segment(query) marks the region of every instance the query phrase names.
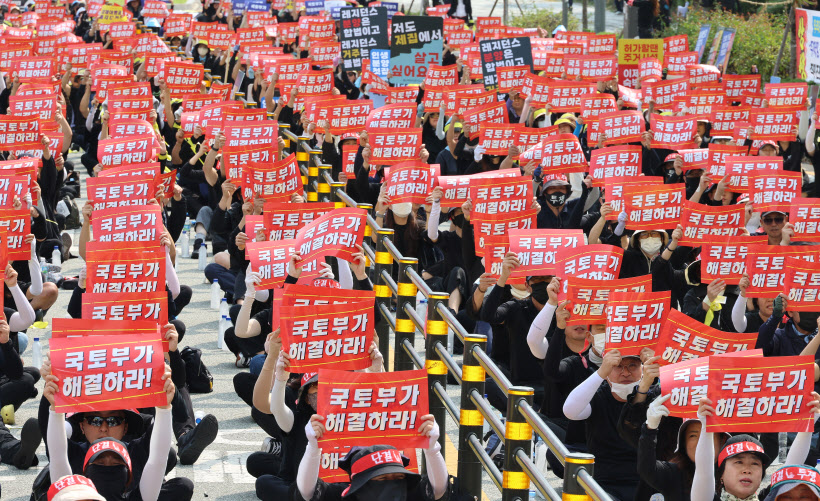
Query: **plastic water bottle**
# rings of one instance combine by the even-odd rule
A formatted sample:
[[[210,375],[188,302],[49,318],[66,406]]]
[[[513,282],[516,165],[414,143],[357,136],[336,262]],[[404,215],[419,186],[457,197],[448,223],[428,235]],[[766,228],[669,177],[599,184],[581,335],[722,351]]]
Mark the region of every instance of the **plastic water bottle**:
[[[34,337],[32,347],[32,360],[33,366],[39,368],[42,364],[42,354],[40,342],[39,337]]]
[[[222,350],[226,350],[224,339],[224,335],[227,328],[226,325],[226,317],[223,315],[221,315],[219,320],[218,329],[218,338],[217,343],[218,349]]]
[[[222,298],[222,293],[218,283],[218,279],[215,278],[211,286],[211,290],[210,305],[211,309],[215,310],[219,310],[220,306],[220,301]]]
[[[52,254],[52,265],[54,265],[59,271],[61,268],[61,253],[58,246],[54,246],[54,248]]]
[[[205,414],[204,412],[200,410],[195,412],[195,423],[198,425],[203,418],[204,418]]]
[[[189,235],[190,227],[190,220],[186,216],[186,218],[183,230],[179,238],[179,242],[181,254],[181,258],[190,258],[190,239]]]
[[[207,247],[206,242],[203,241],[198,250],[199,251],[198,256],[198,268],[200,271],[204,271],[207,264]]]
[[[223,317],[230,318],[229,307],[228,303],[226,298],[222,297],[219,307],[219,312],[221,317]]]
[[[48,273],[48,269],[46,261],[44,257],[40,257],[39,259],[41,275],[42,275],[42,279],[43,283],[45,283],[47,278]]]
[[[416,312],[422,321],[422,325],[426,327],[427,311],[428,304],[427,299],[421,292],[418,292],[416,298]],[[426,329],[422,330],[422,334],[425,334]]]

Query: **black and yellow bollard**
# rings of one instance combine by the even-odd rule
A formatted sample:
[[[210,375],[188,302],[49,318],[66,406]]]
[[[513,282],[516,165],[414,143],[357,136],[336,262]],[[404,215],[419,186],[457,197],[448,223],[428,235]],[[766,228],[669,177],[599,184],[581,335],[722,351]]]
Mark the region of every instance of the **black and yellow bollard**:
[[[347,207],[346,202],[341,198],[340,193],[344,191],[346,184],[347,183],[335,181],[330,184],[330,188],[332,197],[331,199],[334,203],[335,208],[343,208]],[[366,231],[370,227],[366,226]],[[369,263],[366,265],[369,266]]]
[[[481,498],[482,490],[482,477],[483,467],[469,443],[470,436],[474,435],[481,441],[483,432],[484,418],[471,398],[474,389],[480,395],[484,395],[486,374],[484,369],[474,355],[474,350],[478,348],[486,351],[487,337],[483,335],[471,334],[464,339],[464,347],[459,425],[458,460],[458,473],[459,483],[463,492],[468,495]]]
[[[438,304],[447,305],[449,295],[445,293],[433,293],[427,299],[428,305],[425,329],[425,365],[428,375],[429,391],[431,395],[435,394],[434,386],[437,381],[442,387],[446,389],[448,369],[435,348],[436,344],[440,342],[445,351],[448,346],[448,325],[442,318],[437,309]],[[437,423],[444,423],[446,419],[446,410],[440,398],[430,398],[429,403],[430,411]],[[439,438],[442,455],[444,455],[444,434],[442,433]]]
[[[289,136],[284,132],[289,130],[289,126],[286,124],[278,124],[279,135],[282,139],[284,143],[284,150],[285,156],[289,155],[292,151],[291,146],[291,142]],[[268,113],[268,118],[273,120],[272,113]],[[303,175],[303,185],[306,184],[306,179]]]
[[[594,455],[583,453],[575,453],[571,452],[565,457],[564,472],[564,478],[562,492],[562,501],[591,501],[592,499],[577,481],[577,474],[580,469],[584,469],[592,476],[594,469]]]
[[[414,343],[416,326],[404,310],[405,305],[409,304],[411,308],[415,310],[416,302],[417,287],[411,280],[408,273],[410,269],[418,271],[418,258],[400,258],[399,265],[399,271],[397,283],[397,295],[395,341],[395,354],[394,371],[409,370],[415,369],[415,365],[402,347],[404,339],[408,339],[412,346]]]
[[[377,305],[383,304],[389,309],[391,305],[392,291],[382,277],[382,271],[386,271],[388,275],[392,272],[393,258],[387,250],[384,242],[387,240],[392,241],[394,234],[394,230],[383,228],[377,231],[376,239],[375,258],[373,289],[375,293]],[[383,356],[386,370],[390,370],[390,356],[389,335],[390,327],[386,319],[383,318],[375,327],[379,349]]]
[[[332,166],[325,164],[318,164],[318,199],[322,202],[331,202],[331,193],[330,186],[325,175],[327,173],[328,178],[332,178]]]
[[[525,400],[531,405],[533,405],[534,389],[526,387],[511,386],[508,393],[505,433],[505,452],[502,491],[502,501],[512,501],[518,499],[524,500],[529,499],[530,479],[516,460],[516,454],[519,449],[523,450],[527,456],[531,456],[531,444],[533,433],[532,429],[518,409],[518,402]]]

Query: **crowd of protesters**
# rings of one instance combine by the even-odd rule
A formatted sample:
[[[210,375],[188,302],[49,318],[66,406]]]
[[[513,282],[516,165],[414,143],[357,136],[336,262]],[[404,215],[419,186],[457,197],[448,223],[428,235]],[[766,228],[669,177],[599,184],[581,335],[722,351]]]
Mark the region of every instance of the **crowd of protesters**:
[[[256,496],[263,499],[457,500],[438,441],[444,427],[422,408],[419,434],[426,438],[424,475],[407,470],[410,459],[390,445],[354,447],[339,464],[351,482],[327,483],[319,478],[322,436],[326,433],[325,417],[318,414],[318,374],[290,372],[291,359],[271,318],[279,304],[246,254],[247,244],[267,240],[266,231],[246,232],[249,217],[264,215],[264,198],[247,198],[225,161],[226,136],[198,123],[186,132],[183,105],[163,78],[149,75],[147,54],[137,45],[124,49],[89,11],[94,3],[72,0],[63,13],[71,40],[126,56],[130,76],[151,86],[153,104],[146,120],[157,143],[152,159],[161,173],[175,172],[175,189],[150,201],[161,209],[162,231],[157,242],[164,255],[168,322],[160,327],[167,344],[161,406],[67,413],[57,411],[55,400],[67,386],[52,371],[52,359],[46,356],[41,367],[24,366],[29,339],[24,332],[47,315],[65,316],[52,308],[59,294],[70,295],[67,314],[76,319],[85,316],[86,264],[78,277],[49,281],[42,275],[42,260],[87,258],[95,209],[90,201],[77,211],[83,180],[98,177],[108,166],[99,161],[100,143],[110,137],[111,114],[89,69],[63,64],[47,83],[21,80],[11,65],[3,72],[0,113],[12,117],[15,97],[38,86],[57,93],[56,128],[40,126],[39,142],[27,151],[5,148],[2,161],[37,159],[36,181],[28,193],[3,207],[30,211],[29,260],[9,260],[3,274],[5,301],[0,327],[0,413],[5,424],[13,424],[16,409],[40,395],[36,384],[44,381],[37,417],[24,422],[18,437],[0,424],[0,461],[22,470],[38,465],[37,449],[45,440],[49,462],[31,486],[36,500],[188,500],[197,494],[197,485],[186,477],[164,478],[178,464],[193,465],[218,435],[217,415],[195,418],[191,394],[202,391],[193,364],[180,347],[187,328],[179,317],[194,293],[176,274],[175,261],[185,259],[175,244],[188,239],[188,219],[193,229],[192,258],[208,261],[203,276],[216,283],[231,309],[223,338],[237,369],[233,387],[255,423],[270,436],[247,460],[247,471],[256,478]],[[431,289],[449,294],[447,306],[469,332],[487,334],[489,356],[513,385],[532,387],[542,420],[570,450],[595,454],[594,478],[614,500],[711,500],[820,501],[820,472],[813,467],[820,453],[813,427],[790,436],[785,466],[767,474],[780,452],[778,436],[764,423],[747,433],[713,433],[708,419],[722,412],[711,396],[700,398],[695,418],[671,416],[669,392],[659,386],[662,355],[649,348],[623,355],[607,343],[607,324],[571,322],[575,312],[566,297],[564,271],[523,277],[515,271],[532,264],[514,252],[505,252],[492,270],[488,250],[480,251],[480,199],[445,205],[445,184],[431,184],[422,203],[394,202],[386,187],[387,169],[373,160],[376,148],[366,130],[333,136],[327,119],[314,120],[297,103],[301,88],[276,85],[283,76],[260,65],[238,46],[220,50],[192,33],[166,35],[161,20],[142,15],[147,2],[131,0],[122,9],[128,20],[145,22],[140,29],[161,36],[170,53],[206,68],[200,94],[226,92],[244,108],[256,109],[310,143],[356,203],[371,204],[377,225],[394,230],[393,242],[401,255],[418,259],[420,273]],[[417,108],[412,125],[421,129],[423,144],[413,160],[436,166],[444,176],[482,175],[505,170],[532,180],[533,196],[526,209],[536,213],[534,230],[582,230],[584,244],[622,249],[618,279],[648,277],[651,292],[670,292],[671,307],[706,327],[729,333],[758,333],[754,347],[765,357],[818,356],[820,307],[795,309],[786,289],[767,297],[747,292],[760,284],[746,273],[733,285],[721,279],[701,281],[701,247],[683,246],[684,225],[634,230],[627,209],[616,210],[606,186],[592,171],[555,174],[526,154],[527,145],[511,145],[506,154],[488,154],[465,113],[424,107],[424,84],[409,102]],[[612,96],[617,110],[638,109],[645,133],[634,143],[642,155],[637,174],[684,187],[687,201],[705,207],[744,206],[740,237],[758,235],[774,250],[800,244],[807,233],[783,207],[758,212],[748,194],[728,190],[729,175],[716,182],[709,168],[690,168],[676,149],[657,147],[651,130],[656,117],[689,116],[686,106],[663,112],[654,100],[609,78],[596,83],[598,93]],[[796,127],[791,141],[713,132],[708,115],[701,115],[685,149],[708,149],[710,145],[740,146],[738,155],[779,158],[784,172],[802,172],[799,198],[820,198],[820,188],[802,164],[818,165],[815,113],[801,138]],[[607,145],[609,131],[601,128],[599,141],[591,140],[590,120],[578,112],[558,112],[516,88],[497,93],[506,113],[502,121],[548,136],[574,137],[586,162]],[[32,46],[41,35],[26,32],[56,6],[30,0],[24,5],[2,4],[4,42]],[[373,292],[365,249],[359,245],[349,261],[332,259],[318,271],[324,285]],[[363,70],[346,70],[341,55],[326,64],[334,72],[331,94],[351,101],[377,99],[384,93]],[[228,32],[254,26],[228,5],[206,1],[195,21],[225,25]],[[440,66],[455,68],[460,85],[481,84],[481,78],[456,47],[445,43]],[[308,36],[289,41],[274,35],[266,42],[301,60],[311,57]],[[305,14],[299,4],[269,11],[270,23],[295,23]],[[507,396],[491,378],[487,378],[487,399],[498,411],[507,412]],[[286,284],[302,283],[302,255],[293,253],[286,265]],[[473,23],[470,1],[452,2],[445,16]],[[383,357],[374,341],[368,348],[370,374],[385,372]],[[820,396],[807,387],[801,402],[807,413],[820,414]],[[532,28],[523,34],[534,39],[555,37],[555,49],[568,41],[561,33]],[[79,256],[73,256],[67,230],[80,226]],[[550,453],[547,460],[554,475],[563,476],[562,464]],[[346,169],[345,147],[356,149],[352,173]],[[294,193],[289,203],[308,204],[306,193]],[[463,348],[457,338],[451,348],[458,355]],[[656,17],[659,2],[646,2]],[[808,243],[818,242],[816,225]]]

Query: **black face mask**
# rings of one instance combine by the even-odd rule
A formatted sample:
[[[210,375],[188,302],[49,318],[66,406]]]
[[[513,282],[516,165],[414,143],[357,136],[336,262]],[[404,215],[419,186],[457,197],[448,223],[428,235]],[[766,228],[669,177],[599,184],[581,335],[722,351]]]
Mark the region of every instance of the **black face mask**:
[[[90,479],[96,487],[98,492],[105,497],[107,501],[118,501],[123,500],[128,481],[129,473],[126,465],[119,465],[107,466],[94,464],[90,464],[85,468],[84,475]]]
[[[364,484],[361,488],[356,491],[356,498],[363,501],[405,501],[407,497],[407,484],[406,480],[391,480],[389,481],[370,481]]]
[[[531,294],[532,299],[543,305],[547,303],[549,296],[547,290],[548,282],[538,282],[530,286],[532,291]]]
[[[557,192],[559,193],[554,193],[547,195],[546,199],[547,203],[556,208],[563,206],[566,202],[567,194],[562,192]]]
[[[462,215],[457,215],[452,218],[452,220],[456,227],[463,228],[464,220],[464,216]]]
[[[800,312],[800,320],[797,324],[800,328],[807,332],[812,333],[817,330],[817,319],[819,314],[816,312]]]
[[[700,178],[685,178],[686,194],[688,200],[694,194],[698,187],[700,182]]]

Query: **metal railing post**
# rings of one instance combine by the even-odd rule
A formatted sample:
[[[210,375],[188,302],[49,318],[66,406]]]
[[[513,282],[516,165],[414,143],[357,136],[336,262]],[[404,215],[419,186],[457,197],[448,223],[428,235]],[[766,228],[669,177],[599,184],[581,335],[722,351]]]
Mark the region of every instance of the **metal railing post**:
[[[318,153],[320,162],[321,160],[321,150],[317,150],[311,149],[307,154],[308,183],[306,189],[308,198],[307,202],[314,202],[319,201],[319,194],[317,190],[317,187],[320,181],[319,178],[319,169],[318,164],[320,163],[312,160]],[[300,145],[306,149],[309,147],[307,142],[302,143],[301,138],[300,139]]]
[[[284,131],[289,131],[289,126],[286,124],[279,124],[278,129],[280,137],[283,139],[285,145],[284,150],[288,156],[292,151],[290,138],[288,136]]]
[[[331,189],[324,175],[326,173],[330,176],[332,176],[332,166],[324,164],[318,164],[318,197],[319,201],[326,202],[332,201],[331,196]]]
[[[427,318],[425,328],[426,345],[425,350],[425,366],[427,370],[430,395],[435,395],[434,386],[437,381],[442,387],[446,389],[448,369],[435,348],[439,341],[446,351],[448,339],[448,327],[436,308],[439,303],[446,305],[450,294],[442,293],[433,293],[428,298]],[[442,401],[438,398],[431,398],[429,404],[430,410],[439,426],[446,421],[446,410]],[[442,433],[439,438],[442,455],[444,455],[444,434]]]
[[[382,271],[386,271],[389,275],[392,271],[393,259],[387,250],[384,243],[384,239],[393,240],[394,229],[381,228],[376,234],[375,265],[373,287],[376,298],[377,306],[383,304],[389,309],[392,296],[392,292],[382,277]],[[375,327],[379,349],[383,356],[385,367],[388,371],[390,367],[389,334],[389,324],[386,319],[382,319]]]
[[[310,157],[309,153],[302,148],[302,144],[308,141],[309,137],[304,136],[299,138],[296,144],[291,143],[291,149],[295,154],[296,160],[302,174],[302,179],[308,203],[317,200],[315,193],[312,195],[310,194],[315,191],[311,184],[311,177],[305,175],[306,171],[309,175],[310,170],[309,163]]]
[[[473,350],[477,348],[486,350],[487,338],[483,335],[472,334],[464,339],[464,350],[462,370],[462,380],[460,408],[458,454],[458,469],[457,473],[462,491],[471,496],[481,497],[482,489],[482,466],[476,454],[470,446],[470,436],[475,435],[478,439],[482,438],[484,419],[477,407],[471,399],[471,395],[474,389],[479,395],[484,395],[486,374],[483,368],[473,356]]]
[[[505,430],[505,452],[502,488],[502,501],[512,501],[516,499],[529,499],[530,479],[516,460],[517,449],[523,450],[527,456],[531,455],[532,428],[518,409],[518,404],[521,400],[525,400],[532,406],[534,395],[534,389],[526,387],[512,386],[509,390],[507,401],[506,423]]]
[[[407,339],[414,345],[416,327],[404,309],[405,304],[409,304],[415,310],[417,287],[411,280],[407,272],[408,268],[418,271],[418,259],[406,257],[399,260],[399,271],[397,283],[398,288],[397,295],[395,341],[395,354],[394,371],[411,370],[416,368],[402,348],[403,340]]]
[[[585,469],[588,473],[592,474],[594,469],[594,456],[590,454],[571,452],[566,456],[564,466],[564,478],[562,490],[562,499],[576,501],[589,501],[592,499],[578,482],[577,475],[580,469]]]
[[[346,183],[342,182],[330,182],[331,200],[334,204],[335,208],[344,208],[348,206],[342,198],[341,199],[340,193],[343,193]],[[369,227],[365,224],[365,231],[366,233]]]

